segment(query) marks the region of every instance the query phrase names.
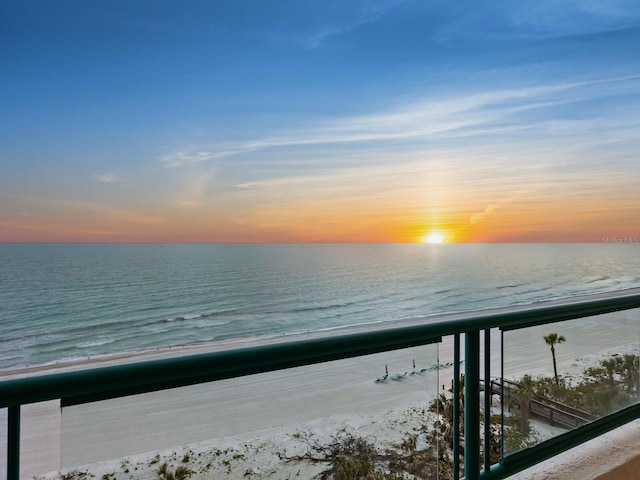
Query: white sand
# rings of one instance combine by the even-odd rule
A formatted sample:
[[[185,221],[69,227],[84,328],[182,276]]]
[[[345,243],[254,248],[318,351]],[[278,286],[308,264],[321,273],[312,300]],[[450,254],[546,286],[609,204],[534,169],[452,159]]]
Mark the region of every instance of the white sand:
[[[159,451],[169,459],[175,451],[173,467],[179,466],[187,448],[192,450],[187,466],[199,474],[192,478],[287,478],[309,478],[324,466],[304,463],[282,463],[279,455],[303,454],[309,445],[302,439],[309,435],[320,443],[327,442],[343,427],[360,435],[369,436],[381,447],[397,441],[425,420],[421,412],[438,389],[451,384],[452,367],[411,375],[413,358],[418,369],[430,367],[438,362],[452,362],[451,337],[438,347],[428,346],[287,370],[67,408],[61,413],[55,401],[23,408],[22,479],[84,464],[100,463],[90,467],[99,479],[103,474],[120,471],[118,478],[156,478],[154,457]],[[576,359],[596,352],[628,350],[638,346],[638,310],[505,333],[505,376],[517,376],[526,373],[552,373],[550,353],[541,336],[554,331],[567,337],[567,342],[557,347],[559,371],[568,372],[584,365]],[[492,377],[500,374],[499,358],[500,332],[492,332]],[[391,374],[410,372],[400,380],[376,384],[375,379],[383,374],[386,363]],[[200,352],[206,346],[153,352],[158,357]],[[104,364],[104,359],[93,359],[68,366],[49,366],[47,371]],[[109,359],[110,363],[130,361],[139,357],[124,355]],[[0,479],[6,475],[5,457],[0,457]],[[0,429],[6,432],[6,415],[0,416]],[[41,373],[41,369],[31,369],[18,375]],[[0,449],[6,452],[6,439],[2,435]],[[632,440],[640,450],[640,439],[637,435]]]
[[[23,415],[23,478],[66,467],[172,448],[217,438],[224,444],[231,435],[240,438],[263,437],[279,431],[294,432],[309,422],[319,422],[334,434],[347,418],[353,418],[358,423],[370,423],[377,418],[383,418],[386,412],[414,404],[425,405],[438,387],[438,372],[430,370],[421,374],[408,374],[400,380],[376,383],[375,379],[384,374],[385,363],[391,374],[411,372],[414,358],[418,369],[432,367],[437,361],[436,345],[428,346],[287,370],[107,401],[65,408],[61,414],[54,402],[31,406]],[[59,449],[58,458],[53,450],[45,457],[41,455],[47,442]],[[47,424],[26,419],[35,413],[40,418],[47,418]],[[443,383],[450,384],[451,370],[449,366],[448,380],[443,377]]]

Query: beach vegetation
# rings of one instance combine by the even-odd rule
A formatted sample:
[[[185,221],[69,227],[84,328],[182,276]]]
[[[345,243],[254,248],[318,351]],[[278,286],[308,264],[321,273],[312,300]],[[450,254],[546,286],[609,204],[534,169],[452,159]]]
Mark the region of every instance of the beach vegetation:
[[[504,437],[504,449],[507,454],[513,453],[535,445],[541,440],[538,435],[528,422],[526,430],[522,428],[523,421],[518,413],[505,418]]]
[[[599,416],[610,413],[633,403],[637,401],[640,389],[640,380],[638,372],[640,372],[640,356],[629,353],[622,355],[615,354],[600,360],[597,364],[584,369],[581,378],[572,384],[566,383],[556,384],[554,380],[547,377],[541,377],[533,380],[528,376],[529,387],[534,394],[544,397],[584,411],[592,415]]]
[[[502,433],[500,423],[501,415],[492,415],[488,425],[483,421],[484,428],[489,427],[490,431],[490,442],[488,446],[483,444],[483,450],[480,457],[484,457],[484,450],[488,447],[490,456],[490,462],[492,465],[497,463],[500,461],[502,454],[502,441],[501,443]]]
[[[130,473],[131,462],[130,461],[128,458],[126,458],[121,461],[120,467],[123,472],[128,474],[129,473]]]
[[[450,479],[453,475],[453,453],[454,431],[453,425],[454,415],[454,399],[444,394],[441,394],[433,400],[429,406],[429,411],[436,413],[438,415],[437,419],[434,423],[431,433],[431,442],[435,449],[435,461],[430,471],[423,469],[423,476],[418,478],[433,478]],[[460,420],[458,424],[461,434],[462,440],[462,429],[464,414],[464,398],[461,394],[460,399]],[[459,452],[462,452],[462,444],[460,446]],[[461,385],[465,380],[461,378]]]
[[[312,433],[298,432],[294,434],[297,439],[307,444],[306,451],[302,454],[287,456],[280,452],[280,458],[287,462],[301,462],[326,463],[328,467],[313,478],[320,480],[423,480],[435,478],[438,470],[436,450],[431,447],[420,449],[418,445],[418,437],[426,435],[426,424],[416,429],[420,431],[410,433],[397,445],[384,449],[377,447],[375,437],[365,437],[354,434],[344,429],[339,430],[328,444],[320,442]],[[438,477],[444,480],[451,477],[442,476]]]
[[[525,375],[518,383],[516,387],[511,390],[511,405],[518,408],[518,413],[514,414],[510,417],[510,424],[519,432],[522,443],[526,446],[527,440],[531,432],[531,425],[530,421],[531,415],[529,408],[530,400],[536,392],[536,383],[530,375]]]
[[[181,463],[188,463],[191,459],[194,454],[194,452],[188,449],[186,450],[185,450],[181,459]]]
[[[350,478],[364,478],[368,475],[373,473],[375,469],[375,462],[378,455],[375,446],[374,441],[366,438],[349,434],[339,436],[329,447],[328,452],[328,457],[330,461],[331,467],[321,478],[327,479],[346,480]]]
[[[585,368],[579,378],[568,378],[563,382],[557,382],[557,377],[540,377],[534,378],[529,375],[522,377],[511,390],[510,399],[506,401],[510,412],[504,419],[505,429],[504,447],[506,452],[511,453],[531,446],[539,442],[536,432],[530,427],[531,411],[528,406],[533,398],[540,403],[553,401],[583,412],[585,420],[606,415],[637,402],[640,389],[640,356],[630,353],[622,355],[614,354],[599,360],[597,364]]]
[[[75,469],[62,474],[60,474],[60,480],[88,480],[95,477],[95,476],[87,470],[79,470]]]
[[[640,391],[640,357],[634,354],[628,353],[621,356],[616,354],[601,360],[598,366],[585,369],[584,374],[584,379],[576,388],[578,394],[574,400],[578,403],[587,411],[595,415],[603,415],[624,407],[637,401]]]
[[[401,453],[389,454],[387,467],[391,473],[397,476],[392,478],[428,479],[437,478],[446,479],[450,477],[443,472],[450,470],[450,460],[448,453],[439,460],[438,455],[439,451],[447,452],[444,450],[438,450],[433,448],[429,448],[421,450],[417,448],[414,448],[401,451]],[[437,474],[440,468],[440,475]]]
[[[454,434],[453,426],[454,412],[454,402],[453,397],[446,396],[445,394],[441,394],[433,400],[429,406],[429,411],[438,414],[440,418],[434,423],[434,428],[439,434],[440,438],[444,441],[446,446],[451,449],[453,448]],[[464,398],[461,394],[459,407],[460,417],[459,426],[461,435],[463,434],[464,418]]]
[[[333,460],[331,469],[321,478],[325,479],[344,480],[353,480],[375,478],[375,467],[373,463],[373,459],[369,456],[354,457],[340,456]]]
[[[159,480],[185,480],[189,478],[194,472],[187,467],[182,464],[174,469],[176,470],[171,470],[167,463],[165,462],[158,468],[157,472],[157,476]]]

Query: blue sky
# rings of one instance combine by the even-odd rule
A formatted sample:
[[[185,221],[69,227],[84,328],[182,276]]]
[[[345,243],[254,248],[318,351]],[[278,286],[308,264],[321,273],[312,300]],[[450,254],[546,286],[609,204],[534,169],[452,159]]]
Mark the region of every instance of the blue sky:
[[[640,110],[640,9],[634,1],[496,1],[488,2],[400,1],[215,1],[24,1],[0,2],[0,241],[269,241],[417,241],[431,230],[443,231],[451,241],[598,241],[606,237],[640,238],[640,196],[637,192]]]

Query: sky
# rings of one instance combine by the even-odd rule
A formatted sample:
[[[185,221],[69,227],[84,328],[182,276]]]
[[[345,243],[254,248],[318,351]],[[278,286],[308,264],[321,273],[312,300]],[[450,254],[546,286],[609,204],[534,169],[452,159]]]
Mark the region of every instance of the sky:
[[[438,231],[446,242],[640,242],[640,11],[636,0],[494,0],[486,2],[425,0],[258,0],[174,1],[0,0],[0,242],[334,242],[415,243]]]

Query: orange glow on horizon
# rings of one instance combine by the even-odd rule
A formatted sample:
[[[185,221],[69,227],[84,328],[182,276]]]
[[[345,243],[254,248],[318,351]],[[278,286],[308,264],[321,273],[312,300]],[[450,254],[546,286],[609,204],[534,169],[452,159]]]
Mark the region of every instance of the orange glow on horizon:
[[[7,203],[13,213],[0,221],[0,242],[87,243],[415,243],[571,243],[582,242],[601,243],[603,238],[637,238],[639,234],[637,224],[628,223],[628,210],[615,201],[603,202],[595,210],[591,202],[565,201],[563,211],[558,210],[556,201],[550,198],[489,204],[469,198],[457,204],[399,203],[380,204],[368,201],[350,202],[346,208],[341,199],[310,199],[289,205],[276,200],[250,208],[238,204],[223,208],[204,205],[181,207],[164,204],[162,208],[151,206],[142,207],[114,206],[88,202],[52,204],[11,197]],[[429,237],[437,231],[442,237]]]

